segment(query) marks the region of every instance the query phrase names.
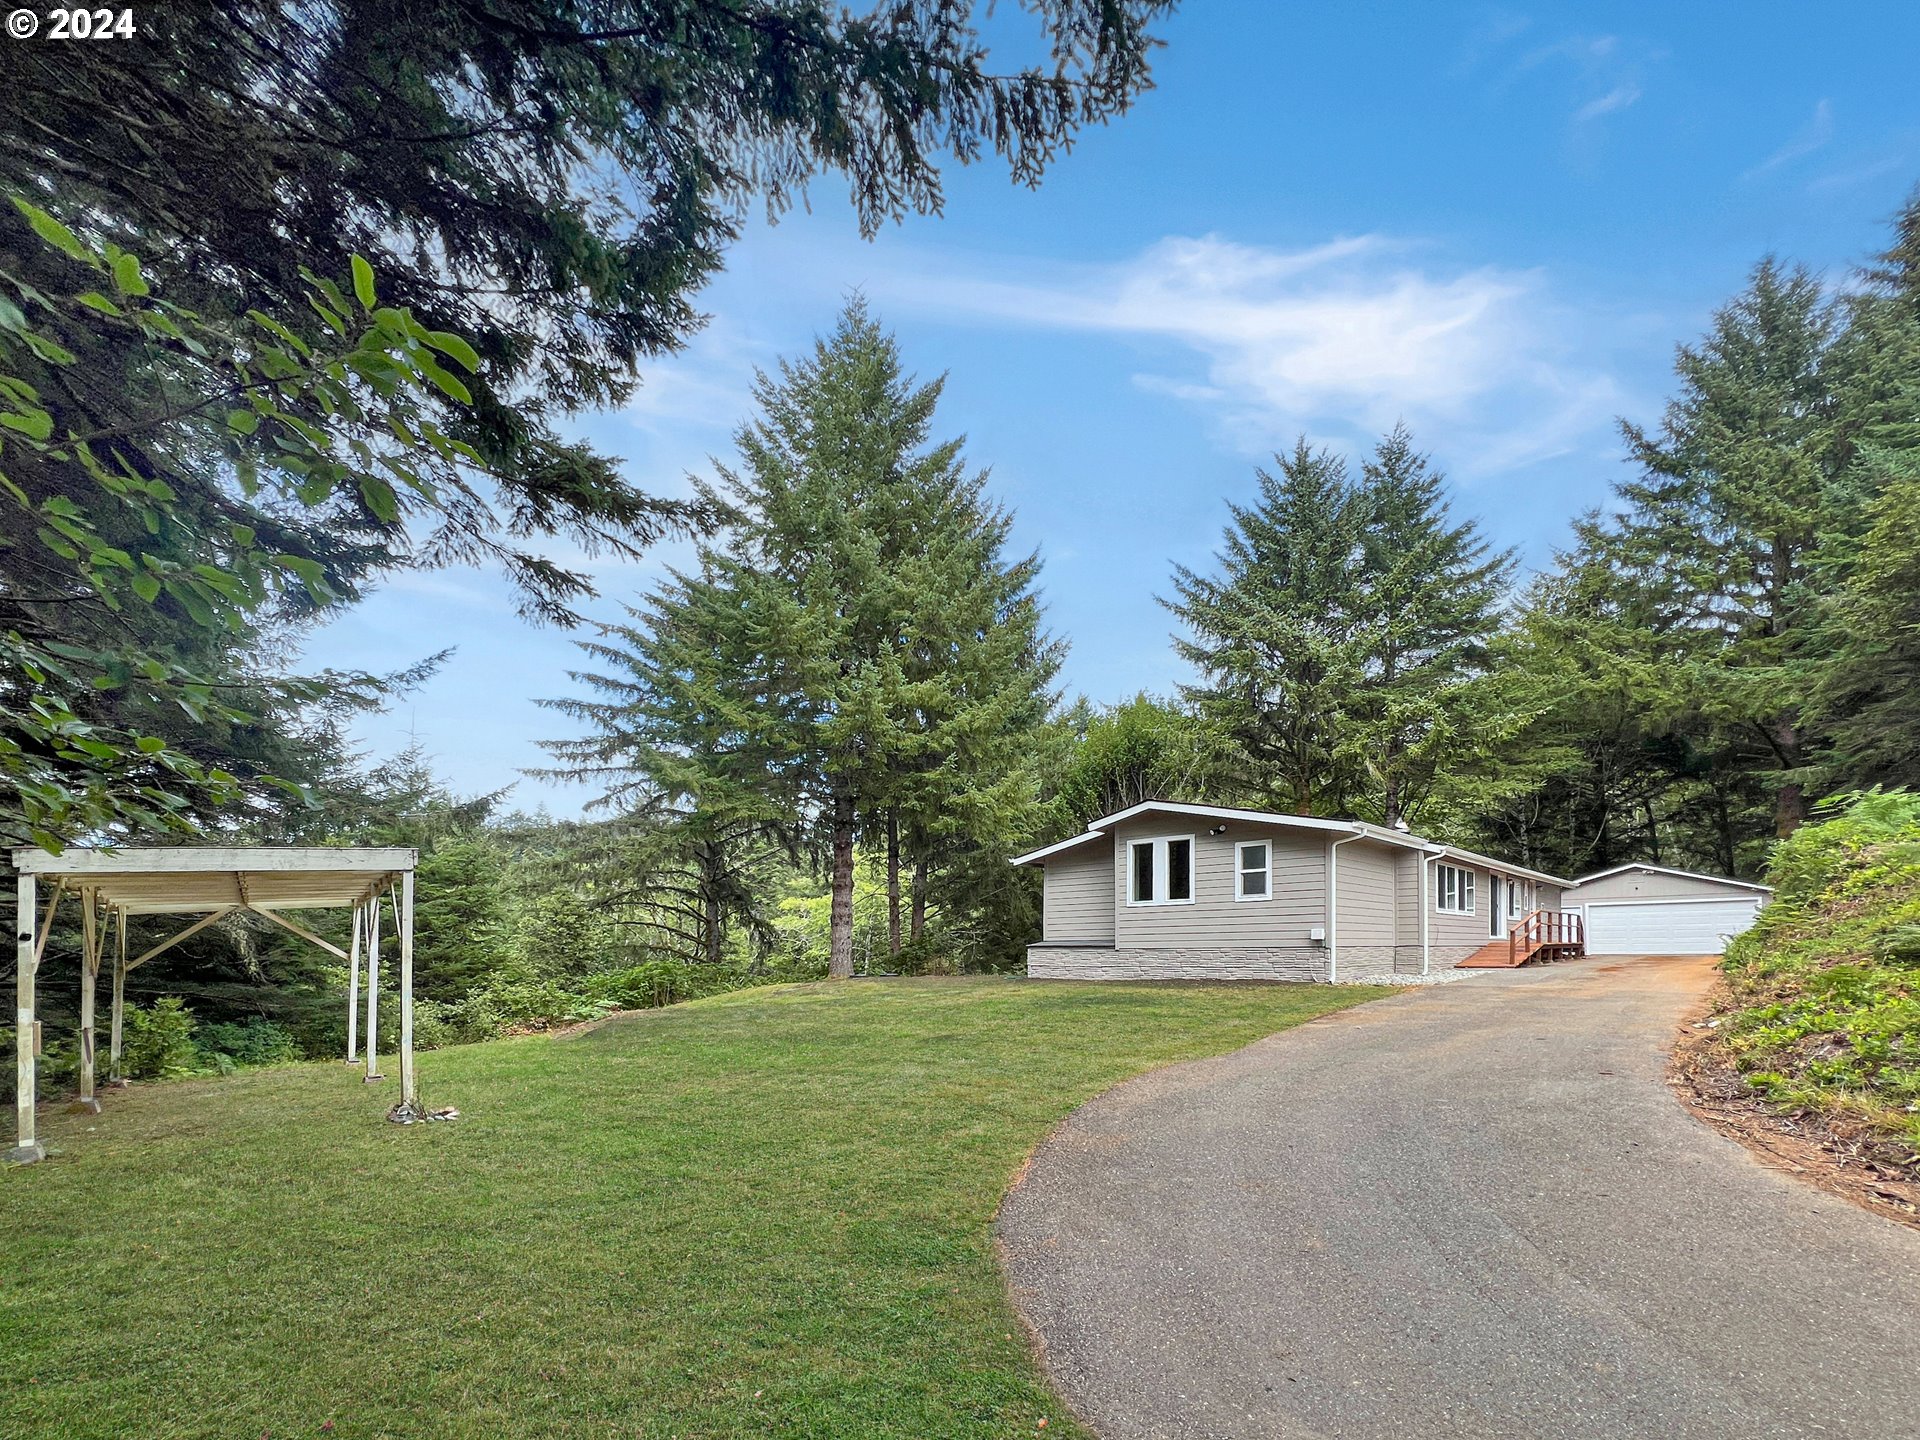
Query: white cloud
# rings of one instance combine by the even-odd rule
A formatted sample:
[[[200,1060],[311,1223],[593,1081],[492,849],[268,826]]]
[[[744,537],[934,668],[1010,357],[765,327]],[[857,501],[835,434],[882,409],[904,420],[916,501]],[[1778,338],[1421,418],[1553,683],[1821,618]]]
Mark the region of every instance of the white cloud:
[[[1834,135],[1834,124],[1830,100],[1824,98],[1817,102],[1810,122],[1798,135],[1745,173],[1743,179],[1755,179],[1787,166],[1822,149],[1830,143]]]
[[[1612,112],[1627,108],[1639,100],[1643,93],[1639,85],[1631,82],[1618,85],[1603,95],[1582,105],[1574,114],[1574,123],[1586,124]]]
[[[1167,238],[1124,263],[1045,269],[1005,261],[986,269],[910,267],[876,278],[869,287],[889,311],[916,309],[998,326],[1111,334],[1171,346],[1175,364],[1157,363],[1133,376],[1135,386],[1210,411],[1240,449],[1271,449],[1301,430],[1342,434],[1355,444],[1404,419],[1428,437],[1448,436],[1459,469],[1487,474],[1545,458],[1607,428],[1618,401],[1617,389],[1574,346],[1579,329],[1552,298],[1540,273],[1496,267],[1463,268],[1412,264],[1412,246],[1370,234],[1294,251],[1250,246],[1216,236]],[[1180,373],[1179,357],[1200,361],[1203,374]]]

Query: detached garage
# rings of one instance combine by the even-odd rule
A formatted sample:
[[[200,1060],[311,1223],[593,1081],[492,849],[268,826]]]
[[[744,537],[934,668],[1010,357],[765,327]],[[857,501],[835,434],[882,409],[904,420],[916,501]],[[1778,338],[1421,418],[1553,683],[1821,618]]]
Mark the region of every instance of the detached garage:
[[[1628,864],[1582,878],[1564,892],[1563,907],[1583,913],[1587,954],[1719,954],[1725,949],[1727,941],[1750,926],[1772,893],[1769,886],[1645,864]]]

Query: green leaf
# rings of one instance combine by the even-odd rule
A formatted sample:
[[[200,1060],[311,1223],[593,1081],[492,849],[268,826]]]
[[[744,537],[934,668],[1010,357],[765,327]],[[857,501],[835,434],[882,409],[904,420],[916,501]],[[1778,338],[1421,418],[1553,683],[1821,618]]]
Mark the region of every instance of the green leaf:
[[[166,748],[166,743],[163,738],[147,735],[143,735],[136,738],[135,744],[140,753],[149,755],[158,753]]]
[[[77,296],[77,303],[104,314],[115,317],[123,316],[125,312],[120,306],[98,291],[89,291]]]
[[[138,258],[131,254],[123,253],[114,260],[112,268],[116,287],[124,294],[132,296],[147,296],[150,292],[150,287],[142,274]]]
[[[150,604],[157,599],[161,589],[159,581],[152,576],[143,574],[135,577],[131,583],[135,594],[144,602]]]
[[[376,295],[373,270],[369,262],[356,253],[351,258],[353,282],[356,295],[364,309],[370,312],[376,308]]]
[[[390,484],[376,476],[367,476],[361,480],[361,493],[369,508],[382,523],[391,524],[399,519],[399,508],[396,493]]]
[[[50,437],[53,426],[52,417],[46,411],[30,411],[25,413],[14,412],[0,413],[0,425],[26,435],[33,440],[44,441]]]
[[[419,357],[419,369],[434,385],[444,393],[463,404],[472,404],[471,391],[451,373],[423,355]]]
[[[441,331],[430,331],[425,334],[426,341],[436,349],[456,360],[471,373],[477,373],[479,366],[479,357],[469,343],[457,334]]]
[[[236,409],[228,413],[227,422],[228,429],[238,435],[252,435],[257,431],[259,422],[257,414],[250,410]]]
[[[90,264],[96,263],[94,257],[72,231],[48,213],[20,197],[14,196],[12,200],[34,230],[47,242],[77,260]]]

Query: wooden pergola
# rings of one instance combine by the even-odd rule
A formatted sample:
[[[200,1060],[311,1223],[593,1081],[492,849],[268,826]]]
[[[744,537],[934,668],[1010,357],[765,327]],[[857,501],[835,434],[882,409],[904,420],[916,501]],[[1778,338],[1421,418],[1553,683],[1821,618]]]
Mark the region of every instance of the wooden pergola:
[[[357,1060],[361,954],[366,951],[365,1080],[378,1080],[377,1055],[379,941],[383,901],[391,905],[399,946],[401,1108],[419,1110],[412,1050],[413,910],[416,851],[409,848],[169,848],[47,851],[33,848],[13,851],[17,880],[17,1144],[7,1158],[24,1163],[45,1158],[36,1136],[37,1061],[42,1045],[36,1006],[36,974],[63,898],[79,905],[82,948],[79,1035],[79,1107],[96,1112],[94,1030],[98,973],[112,945],[109,1079],[120,1081],[126,974],[224,917],[238,912],[256,914],[349,963],[346,1060]],[[282,913],[326,908],[353,910],[352,939],[346,951]],[[138,955],[128,957],[128,918],[157,915],[199,917]],[[44,880],[52,888],[41,911],[39,887]]]

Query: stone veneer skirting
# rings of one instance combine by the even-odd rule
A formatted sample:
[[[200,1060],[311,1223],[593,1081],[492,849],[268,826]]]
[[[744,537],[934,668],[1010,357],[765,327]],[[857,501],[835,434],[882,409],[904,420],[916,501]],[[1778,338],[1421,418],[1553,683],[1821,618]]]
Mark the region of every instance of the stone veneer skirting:
[[[1028,947],[1027,972],[1030,978],[1084,980],[1222,980],[1327,981],[1328,953],[1320,946],[1293,948],[1154,947],[1040,944]],[[1416,974],[1421,973],[1421,947],[1417,946],[1341,946],[1337,978],[1344,980],[1389,973]],[[1434,971],[1450,968],[1479,948],[1473,945],[1433,946],[1430,967]]]
[[[1031,978],[1087,980],[1225,980],[1326,981],[1327,959],[1324,948],[1117,947],[1041,945],[1028,948],[1027,973]]]

